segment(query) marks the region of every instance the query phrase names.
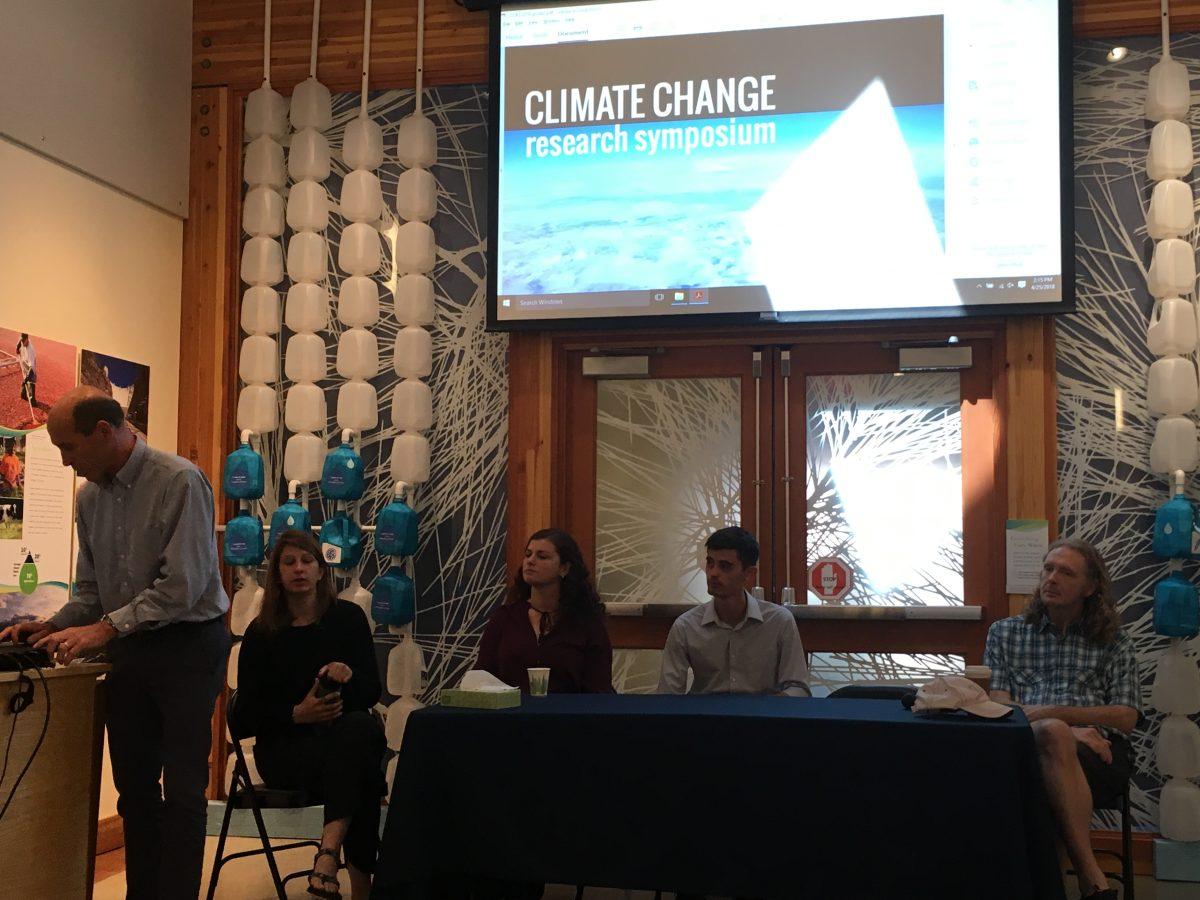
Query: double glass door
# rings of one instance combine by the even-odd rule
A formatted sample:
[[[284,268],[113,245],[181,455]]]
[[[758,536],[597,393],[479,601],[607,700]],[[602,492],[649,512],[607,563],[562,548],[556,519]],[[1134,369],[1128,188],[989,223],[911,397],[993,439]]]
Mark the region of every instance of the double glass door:
[[[809,339],[760,345],[731,342],[604,348],[605,355],[645,357],[642,378],[585,375],[584,358],[597,355],[595,346],[568,348],[563,448],[567,456],[564,519],[592,559],[599,592],[608,603],[661,604],[696,603],[706,600],[703,541],[716,528],[739,524],[755,533],[762,549],[759,580],[766,598],[821,608],[801,615],[801,630],[817,680],[909,678],[960,667],[980,655],[988,605],[1004,605],[995,560],[1004,540],[997,495],[1000,455],[992,336],[983,333],[961,342],[971,350],[970,366],[961,370],[900,372],[898,347],[884,340]],[[663,628],[647,619],[641,628],[622,622],[622,640],[632,646],[655,647]]]

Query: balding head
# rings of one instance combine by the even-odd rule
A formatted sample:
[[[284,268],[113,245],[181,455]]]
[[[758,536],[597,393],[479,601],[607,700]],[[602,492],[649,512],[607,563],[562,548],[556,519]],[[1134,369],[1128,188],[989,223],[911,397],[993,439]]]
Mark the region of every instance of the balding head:
[[[115,400],[95,387],[79,386],[65,393],[50,409],[47,426],[51,440],[60,451],[64,465],[70,465],[80,475],[91,481],[100,482],[106,480],[116,473],[128,458],[137,440],[126,426],[123,412]]]

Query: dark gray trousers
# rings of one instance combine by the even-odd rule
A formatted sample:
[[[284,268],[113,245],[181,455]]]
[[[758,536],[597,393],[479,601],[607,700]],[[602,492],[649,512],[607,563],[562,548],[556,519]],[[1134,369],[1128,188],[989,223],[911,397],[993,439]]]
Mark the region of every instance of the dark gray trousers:
[[[180,623],[114,640],[107,649],[114,668],[108,677],[106,722],[114,782],[124,829],[128,900],[195,900],[200,889],[206,828],[208,768],[214,701],[224,683],[231,638],[224,620],[218,619],[205,623]]]

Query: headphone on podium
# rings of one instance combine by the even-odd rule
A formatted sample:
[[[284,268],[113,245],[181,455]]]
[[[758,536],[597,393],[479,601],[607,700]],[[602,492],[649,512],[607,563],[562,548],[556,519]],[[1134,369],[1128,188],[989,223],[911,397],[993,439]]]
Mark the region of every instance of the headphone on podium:
[[[17,689],[8,702],[8,709],[15,717],[31,706],[34,701],[34,690],[35,686],[33,681],[23,670],[18,674]]]

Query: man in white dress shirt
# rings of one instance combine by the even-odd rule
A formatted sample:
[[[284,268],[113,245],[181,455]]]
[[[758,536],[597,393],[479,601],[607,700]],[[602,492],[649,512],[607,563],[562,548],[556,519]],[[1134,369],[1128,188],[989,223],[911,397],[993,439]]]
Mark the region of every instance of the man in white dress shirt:
[[[673,624],[664,649],[658,693],[729,693],[776,694],[804,697],[811,696],[805,655],[793,614],[774,603],[760,602],[749,593],[758,573],[759,546],[753,535],[737,526],[716,530],[706,541],[706,578],[711,600],[684,613]],[[690,691],[686,688],[689,667],[694,675]]]

